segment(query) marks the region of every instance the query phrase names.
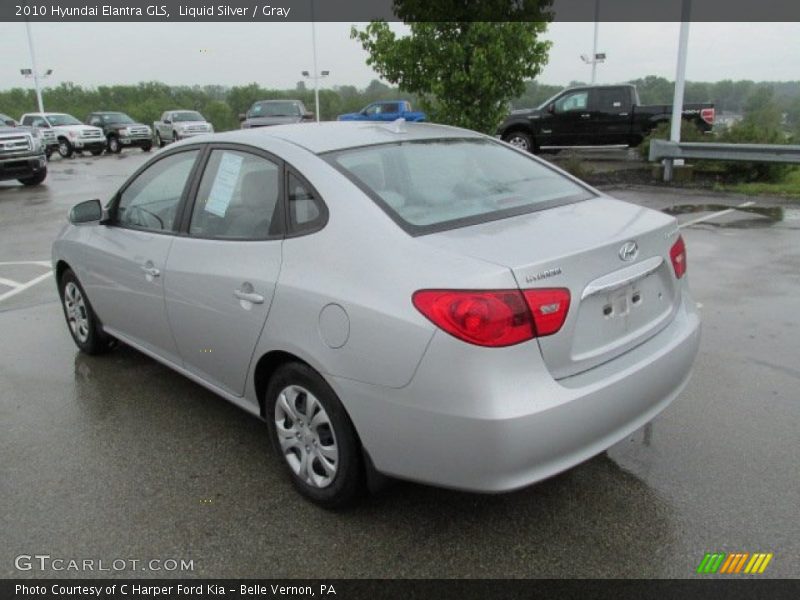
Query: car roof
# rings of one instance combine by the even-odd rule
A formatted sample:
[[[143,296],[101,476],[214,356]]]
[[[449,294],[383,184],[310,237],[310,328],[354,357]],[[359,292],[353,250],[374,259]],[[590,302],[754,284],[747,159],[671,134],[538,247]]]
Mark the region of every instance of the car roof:
[[[462,138],[485,138],[482,134],[472,131],[448,126],[425,123],[403,123],[399,126],[395,123],[387,122],[381,123],[373,122],[333,121],[330,122],[282,125],[231,131],[214,135],[215,140],[249,144],[258,146],[272,138],[278,139],[295,144],[317,154],[349,148],[402,141]]]

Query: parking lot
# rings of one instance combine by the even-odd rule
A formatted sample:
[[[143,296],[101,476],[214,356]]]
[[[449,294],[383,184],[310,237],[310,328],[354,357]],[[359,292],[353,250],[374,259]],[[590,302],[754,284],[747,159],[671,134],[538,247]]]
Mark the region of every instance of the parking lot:
[[[14,556],[37,553],[70,559],[193,560],[193,572],[121,570],[120,575],[230,577],[691,577],[706,552],[774,552],[774,557],[763,577],[800,577],[800,448],[798,430],[800,419],[800,205],[792,202],[647,187],[608,189],[617,197],[661,210],[673,208],[684,227],[691,286],[703,318],[703,340],[692,379],[684,393],[656,420],[602,454],[565,473],[527,489],[507,495],[483,496],[397,482],[348,512],[330,513],[300,499],[291,486],[260,422],[162,365],[125,346],[101,358],[79,354],[68,334],[48,264],[51,244],[74,202],[94,198],[105,200],[149,155],[132,149],[119,155],[52,160],[48,180],[38,189],[0,182],[0,446],[0,532],[0,577],[85,576],[92,573],[17,571]],[[750,201],[756,204],[720,214],[723,209]]]

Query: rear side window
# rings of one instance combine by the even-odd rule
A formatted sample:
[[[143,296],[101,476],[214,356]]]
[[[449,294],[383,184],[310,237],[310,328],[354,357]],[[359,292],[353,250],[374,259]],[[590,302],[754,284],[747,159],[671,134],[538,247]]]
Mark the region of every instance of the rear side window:
[[[626,88],[602,88],[595,90],[597,111],[612,113],[627,110],[628,96]]]
[[[292,234],[307,233],[318,229],[324,224],[326,216],[324,206],[314,193],[311,187],[290,171],[287,177],[287,194],[290,229]]]
[[[329,161],[367,191],[394,220],[412,234],[420,234],[493,220],[593,197],[585,188],[537,161],[494,141],[482,139],[458,139],[452,140],[418,141],[379,145],[335,152],[327,156]]]
[[[231,150],[212,150],[197,193],[192,215],[189,234],[195,237],[242,240],[263,240],[282,234],[281,219],[279,214],[280,180],[280,167],[268,159],[248,153]]]

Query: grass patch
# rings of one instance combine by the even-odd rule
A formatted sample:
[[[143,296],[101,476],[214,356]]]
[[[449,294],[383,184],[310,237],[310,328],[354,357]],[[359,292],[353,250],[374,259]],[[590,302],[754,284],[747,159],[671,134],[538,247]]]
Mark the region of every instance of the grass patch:
[[[769,195],[800,199],[800,168],[794,168],[785,175],[780,182],[752,182],[744,183],[716,184],[715,189],[722,191],[732,192],[749,195]]]

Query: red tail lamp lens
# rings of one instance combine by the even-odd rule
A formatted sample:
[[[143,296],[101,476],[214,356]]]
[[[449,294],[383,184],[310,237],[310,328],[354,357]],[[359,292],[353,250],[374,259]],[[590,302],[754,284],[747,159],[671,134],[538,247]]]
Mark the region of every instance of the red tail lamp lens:
[[[687,258],[685,246],[683,238],[680,235],[671,248],[669,252],[676,278],[680,279],[685,275],[687,267]]]

